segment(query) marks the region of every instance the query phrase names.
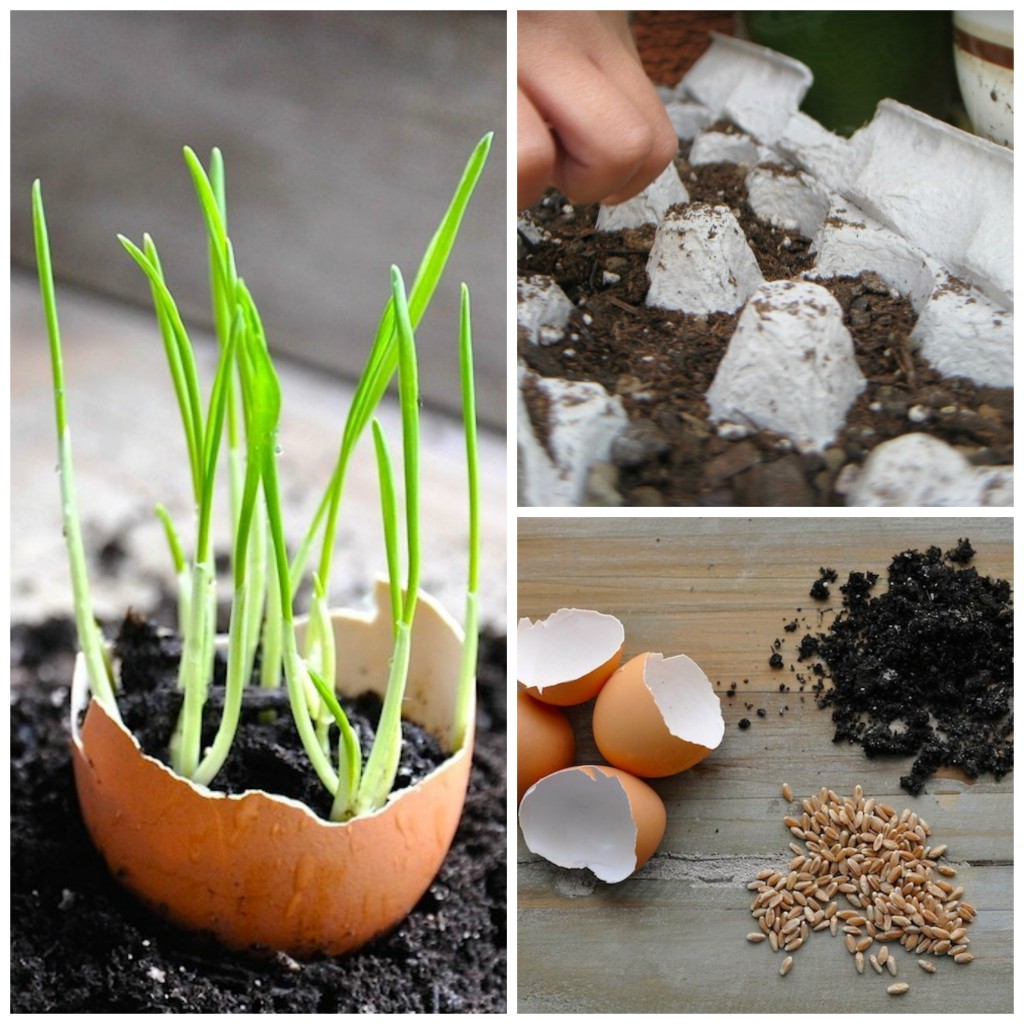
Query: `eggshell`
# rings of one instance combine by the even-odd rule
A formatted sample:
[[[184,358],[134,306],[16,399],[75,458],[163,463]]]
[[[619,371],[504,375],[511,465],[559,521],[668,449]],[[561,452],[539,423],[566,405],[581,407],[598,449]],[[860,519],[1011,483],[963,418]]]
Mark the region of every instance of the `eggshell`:
[[[657,793],[647,784],[622,770],[605,766],[576,766],[548,775],[529,788],[520,804],[519,819],[525,842],[531,851],[560,866],[568,868],[588,868],[601,880],[612,883],[622,881],[645,864],[654,853],[664,834],[666,823],[666,808]]]
[[[517,693],[517,745],[518,803],[528,788],[543,777],[561,769],[571,766],[575,755],[575,740],[572,728],[564,714],[555,707],[538,702],[521,690]]]
[[[409,913],[439,870],[459,822],[471,765],[472,737],[419,784],[397,791],[380,811],[342,823],[325,822],[299,802],[258,791],[229,796],[191,783],[141,752],[134,737],[95,700],[89,704],[85,666],[79,655],[72,687],[72,754],[76,785],[85,824],[113,875],[154,910],[189,929],[210,933],[230,947],[284,950],[295,956],[349,952],[392,927]],[[450,748],[462,642],[462,631],[434,600],[421,594],[415,621],[405,714],[437,736],[446,750]],[[369,613],[337,612],[332,615],[338,654],[338,691],[354,694],[385,689],[392,642],[391,624],[386,584],[377,588],[377,608]]]
[[[685,655],[666,658],[662,654],[645,653],[631,659],[610,678],[596,701],[593,719],[594,738],[601,753],[611,764],[642,777],[663,777],[683,771],[704,759],[721,743],[725,731],[720,701],[707,677],[695,662]]]
[[[596,695],[621,662],[624,634],[622,623],[613,616],[595,611],[562,608],[543,620],[519,619],[517,635],[517,661],[518,679],[532,697],[545,703],[561,706],[583,703]]]

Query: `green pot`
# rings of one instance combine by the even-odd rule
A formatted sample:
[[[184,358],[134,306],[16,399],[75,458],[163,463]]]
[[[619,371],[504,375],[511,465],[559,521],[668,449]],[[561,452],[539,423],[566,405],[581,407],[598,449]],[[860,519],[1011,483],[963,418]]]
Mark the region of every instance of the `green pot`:
[[[864,12],[789,12],[746,12],[745,19],[749,36],[756,42],[804,62],[813,72],[814,80],[801,109],[833,131],[847,136],[871,119],[879,99],[892,98],[943,120],[949,120],[954,88],[951,12],[878,11]]]

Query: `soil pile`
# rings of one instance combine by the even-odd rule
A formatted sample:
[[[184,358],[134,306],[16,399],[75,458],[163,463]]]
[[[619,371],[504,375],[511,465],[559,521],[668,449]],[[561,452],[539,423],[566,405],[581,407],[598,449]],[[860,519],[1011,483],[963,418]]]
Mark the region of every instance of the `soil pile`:
[[[70,765],[67,687],[75,644],[73,623],[59,619],[36,627],[18,625],[12,629],[11,984],[13,1012],[173,1012],[178,1013],[503,1012],[506,1007],[506,755],[505,638],[481,637],[477,737],[467,805],[452,848],[437,878],[409,917],[391,933],[350,956],[299,963],[283,955],[263,962],[212,947],[151,915],[116,885],[92,846],[79,814]]]
[[[830,676],[833,686],[819,690],[818,705],[832,710],[836,741],[861,744],[867,756],[916,755],[910,772],[899,780],[902,787],[913,795],[921,793],[928,778],[941,767],[954,767],[973,779],[986,772],[999,779],[1012,770],[1013,619],[1011,589],[1008,581],[984,577],[967,564],[975,554],[967,539],[945,554],[938,547],[897,553],[889,566],[886,592],[874,595],[878,575],[853,571],[839,588],[843,602],[826,633],[808,634],[801,640],[799,660],[814,662],[816,674]],[[833,569],[823,569],[810,594],[819,601],[830,598],[829,584],[839,581]]]

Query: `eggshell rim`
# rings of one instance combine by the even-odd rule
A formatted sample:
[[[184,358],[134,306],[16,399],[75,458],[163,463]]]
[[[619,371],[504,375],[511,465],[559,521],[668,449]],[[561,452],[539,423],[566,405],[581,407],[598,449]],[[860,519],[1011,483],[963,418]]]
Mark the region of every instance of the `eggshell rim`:
[[[190,816],[218,805],[237,809],[256,807],[255,815],[279,816],[298,831],[313,829],[312,836],[353,846],[358,835],[394,828],[405,834],[398,822],[419,803],[434,817],[430,824],[436,855],[415,860],[424,870],[402,874],[402,886],[383,884],[379,897],[386,919],[362,925],[344,921],[345,936],[334,938],[321,931],[310,941],[267,941],[263,936],[288,931],[278,920],[267,927],[256,924],[251,938],[238,939],[234,922],[211,924],[177,912],[168,900],[160,899],[122,879],[140,898],[188,929],[212,931],[224,944],[236,948],[265,947],[280,948],[299,956],[324,952],[330,955],[351,951],[394,926],[406,916],[431,883],[446,856],[461,816],[471,768],[475,691],[471,694],[470,726],[462,746],[417,783],[392,793],[383,808],[344,822],[326,822],[300,801],[254,788],[234,795],[212,791],[176,774],[162,762],[142,752],[134,735],[97,700],[90,700],[84,657],[77,655],[71,691],[71,742],[76,784],[87,827],[115,875],[120,872],[110,864],[108,822],[89,820],[100,787],[104,799],[121,785],[116,775],[104,781],[97,779],[95,763],[101,752],[91,748],[93,743],[112,744],[117,758],[128,770],[142,772],[158,787],[165,787],[175,803],[181,802]],[[434,621],[424,631],[440,630],[454,642],[453,651],[462,645],[462,629],[433,598],[421,592],[417,622]],[[346,622],[355,627],[379,625],[382,608],[388,607],[387,584],[381,580],[375,590],[376,608],[369,610],[339,610],[331,612],[335,628]],[[458,657],[452,665],[449,694],[435,697],[439,701],[453,697],[458,681]],[[338,867],[322,858],[316,870]],[[442,822],[438,808],[449,808]]]
[[[601,672],[614,659],[621,659],[625,636],[624,625],[616,616],[595,610],[571,607],[559,609],[544,618],[532,619],[525,617],[519,619],[517,630],[517,679],[538,699],[544,700],[544,692],[559,687],[569,685]],[[553,640],[558,640],[557,634],[551,636],[550,632],[558,628],[563,620],[571,616],[582,616],[595,619],[595,624],[603,624],[615,636],[606,649],[598,648],[598,655],[590,657],[590,649],[583,651],[578,668],[564,673],[562,678],[539,681],[531,681],[525,677],[522,636],[524,629],[529,633],[539,632]]]
[[[622,769],[611,766],[590,764],[571,766],[546,776],[530,787],[523,796],[520,808],[538,787],[554,778],[580,772],[593,781],[597,781],[598,774],[618,785],[616,796],[620,793],[625,800],[632,826],[631,848],[633,859],[632,866],[625,873],[613,878],[607,878],[600,874],[586,857],[578,858],[587,862],[580,864],[562,864],[532,847],[525,829],[522,834],[529,850],[560,866],[570,868],[586,868],[607,884],[616,884],[630,877],[650,859],[663,837],[667,820],[663,802],[656,792],[643,780]],[[637,816],[640,810],[637,804],[637,790],[646,790],[661,807],[661,820],[653,843],[645,842],[651,838],[643,835]]]
[[[721,712],[721,701],[708,677],[699,664],[684,653],[668,657],[656,652],[647,652],[643,666],[642,679],[653,699],[670,734],[676,738],[693,745],[701,746],[710,751],[717,749],[724,737],[725,729],[724,717]],[[705,690],[716,701],[718,718],[714,731],[718,735],[713,743],[706,743],[677,731],[680,727],[679,722],[671,722],[659,697],[659,692],[648,679],[647,670],[652,661],[667,668],[684,669],[697,674],[692,683],[686,679],[685,684],[701,691]]]

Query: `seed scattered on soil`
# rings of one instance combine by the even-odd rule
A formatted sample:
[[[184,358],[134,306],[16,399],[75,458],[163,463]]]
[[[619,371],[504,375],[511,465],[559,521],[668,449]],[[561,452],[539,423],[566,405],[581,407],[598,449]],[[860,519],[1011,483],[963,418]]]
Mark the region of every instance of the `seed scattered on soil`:
[[[934,964],[926,960],[919,959],[917,962],[918,966],[927,973],[935,973],[936,969]]]
[[[920,795],[928,778],[940,767],[956,767],[972,779],[989,772],[998,780],[1013,769],[1012,717],[1013,627],[1011,587],[1008,581],[982,576],[967,564],[976,553],[966,538],[945,553],[933,546],[924,551],[908,550],[894,556],[888,568],[885,593],[873,593],[880,577],[870,572],[852,572],[839,589],[844,598],[827,632],[805,634],[798,647],[798,661],[810,663],[819,708],[831,708],[835,741],[860,744],[868,757],[916,754],[911,770],[899,782],[911,794]],[[830,596],[829,585],[838,579],[835,570],[822,568],[810,594],[822,601]]]
[[[793,965],[793,956],[787,956],[781,965],[779,973],[784,976],[788,974],[791,970]]]
[[[906,993],[910,987],[908,982],[898,982],[891,985],[887,988],[887,992],[891,995],[901,995]]]
[[[764,933],[759,931],[748,933],[746,937],[748,942],[755,943],[759,943],[764,941],[768,936]]]
[[[864,955],[861,951],[855,954],[855,966],[858,974],[863,974],[865,966]]]
[[[782,797],[788,802],[792,802],[794,798],[792,790],[788,783],[782,783]]]

